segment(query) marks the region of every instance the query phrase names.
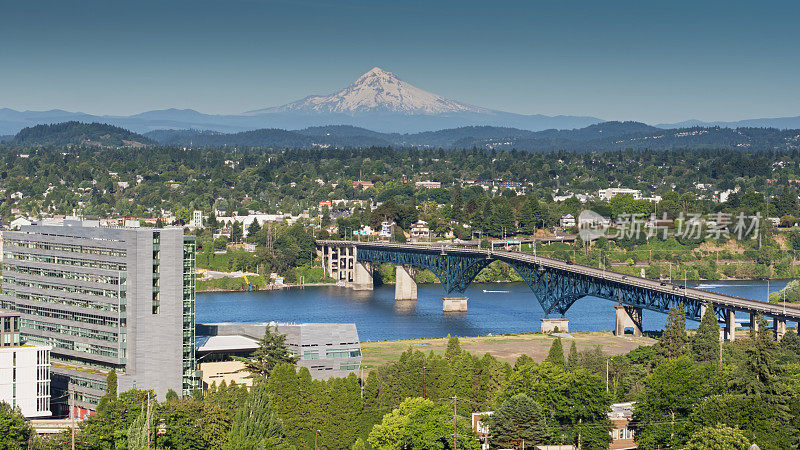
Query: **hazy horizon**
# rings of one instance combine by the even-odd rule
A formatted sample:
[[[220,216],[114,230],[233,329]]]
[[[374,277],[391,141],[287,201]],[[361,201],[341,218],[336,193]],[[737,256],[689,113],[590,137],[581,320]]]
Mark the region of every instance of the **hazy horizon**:
[[[583,2],[562,5],[509,2],[502,5],[473,2],[406,2],[401,5],[353,0],[334,3],[243,0],[222,3],[177,1],[164,3],[147,0],[133,4],[92,0],[76,4],[46,0],[32,4],[21,2],[0,6],[5,25],[0,30],[0,56],[6,69],[0,73],[0,106],[17,110],[60,109],[98,115],[127,115],[168,108],[191,109],[208,114],[233,114],[288,103],[310,95],[326,95],[341,89],[376,65],[419,88],[471,105],[520,114],[592,116],[607,120],[634,120],[654,124],[688,120],[723,121],[800,115],[800,60],[795,56],[800,40],[793,21],[800,15],[798,2],[744,3],[677,1],[668,5],[623,1],[611,5]]]

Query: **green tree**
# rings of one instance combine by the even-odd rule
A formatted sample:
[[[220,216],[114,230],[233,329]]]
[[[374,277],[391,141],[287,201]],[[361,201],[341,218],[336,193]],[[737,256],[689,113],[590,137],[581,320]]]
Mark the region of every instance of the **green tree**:
[[[451,360],[460,355],[462,351],[460,345],[459,340],[457,336],[448,336],[448,341],[445,353],[445,357],[449,360]]]
[[[172,389],[169,389],[166,394],[166,400],[167,402],[174,401],[178,400],[179,398],[178,394]]]
[[[248,230],[248,239],[253,240],[257,234],[261,231],[261,226],[259,223],[257,218],[252,221],[248,227],[247,232]]]
[[[383,417],[380,423],[375,425],[369,434],[368,443],[375,448],[386,449],[411,449],[444,450],[453,448],[453,414],[452,409],[445,405],[439,407],[431,400],[420,398],[409,398]],[[456,437],[459,449],[474,450],[480,449],[480,445],[467,419],[457,415],[456,422]]]
[[[796,429],[791,422],[783,422],[780,418],[777,410],[764,397],[735,394],[726,394],[722,395],[712,395],[706,398],[692,411],[687,424],[687,430],[690,436],[703,428],[721,424],[740,429],[750,441],[756,443],[762,448],[791,448],[796,436]]]
[[[578,357],[578,353],[575,341],[572,339],[568,355],[566,365],[567,370],[573,370],[577,368],[579,364]]]
[[[21,450],[27,448],[29,439],[34,436],[34,432],[32,428],[21,413],[18,408],[12,409],[8,403],[0,402],[0,448],[11,450]]]
[[[263,338],[258,341],[258,348],[252,352],[249,356],[243,357],[233,357],[233,359],[244,363],[245,367],[240,370],[249,372],[253,376],[268,377],[271,371],[278,365],[284,363],[288,363],[292,364],[296,363],[299,357],[294,355],[287,349],[285,344],[286,336],[273,332],[269,324],[265,330],[265,334]]]
[[[227,437],[227,442],[223,448],[230,450],[243,450],[274,449],[289,448],[285,445],[282,422],[275,413],[271,403],[268,389],[264,383],[257,383],[251,390],[246,400],[238,409]]]
[[[688,439],[686,429],[686,420],[696,406],[705,395],[707,389],[703,381],[707,378],[703,369],[694,365],[687,357],[665,360],[657,366],[653,373],[644,380],[645,387],[636,403],[633,416],[637,442],[641,448],[676,447],[683,445]]]
[[[705,427],[693,434],[686,447],[687,450],[747,450],[750,444],[741,430],[723,425],[717,425],[712,427]]]
[[[692,340],[692,350],[696,361],[701,362],[715,362],[719,361],[720,355],[720,337],[718,321],[714,312],[713,304],[707,303],[705,311],[701,319],[701,322]]]
[[[549,362],[564,368],[566,367],[566,363],[561,339],[558,337],[553,340],[548,355],[545,361]]]
[[[101,399],[98,405],[98,411],[99,411],[106,407],[109,401],[115,400],[117,397],[117,377],[115,369],[112,368],[109,372],[106,377],[106,393]]]
[[[524,441],[525,446],[547,443],[548,439],[548,430],[546,421],[538,404],[525,394],[518,394],[506,400],[488,419],[486,423],[491,432],[491,446],[501,448],[520,447]]]
[[[517,394],[525,394],[539,404],[545,413],[553,435],[565,435],[568,442],[590,448],[605,448],[610,440],[609,433],[611,425],[607,418],[607,413],[610,409],[611,399],[610,394],[606,392],[604,380],[597,375],[581,368],[571,372],[565,372],[563,367],[547,362],[541,364],[531,363],[526,364],[511,373],[501,387],[497,395],[498,405]]]
[[[659,348],[663,356],[668,359],[675,359],[680,357],[685,354],[688,339],[685,327],[685,311],[682,304],[677,307],[670,308],[664,331],[659,342]]]
[[[231,242],[235,243],[239,243],[243,236],[243,232],[242,225],[239,221],[234,220],[231,226],[230,237]]]
[[[753,396],[761,396],[775,407],[783,419],[788,420],[788,409],[786,405],[789,399],[793,394],[786,382],[784,375],[784,369],[778,360],[778,348],[774,338],[774,331],[768,328],[765,319],[758,317],[759,330],[752,332],[752,339],[745,348],[743,357],[739,359],[736,371],[730,383],[730,387],[733,392]]]

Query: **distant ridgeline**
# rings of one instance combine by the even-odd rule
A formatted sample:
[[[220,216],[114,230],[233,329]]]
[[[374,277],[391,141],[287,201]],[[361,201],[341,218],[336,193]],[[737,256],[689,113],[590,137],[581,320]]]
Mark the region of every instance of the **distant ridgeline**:
[[[39,125],[21,130],[15,137],[5,140],[4,145],[18,146],[75,145],[106,147],[142,147],[152,145],[205,147],[312,148],[416,147],[421,148],[468,149],[473,148],[541,152],[562,151],[591,152],[595,151],[697,149],[735,149],[757,151],[800,149],[800,130],[783,130],[772,128],[743,128],[697,127],[673,129],[664,129],[637,122],[606,122],[572,130],[547,130],[535,132],[513,128],[486,126],[473,126],[407,134],[378,132],[347,125],[337,125],[307,128],[300,130],[264,129],[228,134],[215,131],[187,130],[155,130],[142,135],[111,125],[96,123],[67,122],[51,125]]]
[[[119,127],[100,123],[83,123],[74,121],[60,123],[39,125],[22,129],[22,130],[5,143],[14,146],[66,146],[71,145],[105,147],[143,147],[157,144],[156,142],[146,137]]]

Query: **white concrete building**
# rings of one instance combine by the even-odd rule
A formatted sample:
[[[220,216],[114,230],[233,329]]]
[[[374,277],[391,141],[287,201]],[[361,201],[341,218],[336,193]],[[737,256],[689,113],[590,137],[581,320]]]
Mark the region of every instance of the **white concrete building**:
[[[192,218],[189,224],[190,229],[191,228],[202,228],[203,226],[203,215],[201,210],[194,210],[192,216]]]
[[[617,195],[624,195],[628,194],[633,195],[634,199],[638,200],[642,198],[642,194],[640,190],[631,189],[623,188],[608,188],[606,189],[599,189],[598,194],[599,198],[606,201],[612,198]]]
[[[0,310],[0,401],[5,402],[14,407],[20,408],[22,414],[28,418],[51,417],[50,404],[50,346],[42,346],[24,345],[20,340],[20,314],[13,311]]]

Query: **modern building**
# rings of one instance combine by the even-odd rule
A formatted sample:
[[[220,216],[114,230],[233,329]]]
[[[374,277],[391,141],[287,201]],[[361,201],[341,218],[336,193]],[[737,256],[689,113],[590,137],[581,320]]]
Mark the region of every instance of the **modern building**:
[[[223,381],[251,384],[253,379],[247,378],[248,374],[240,371],[245,366],[240,362],[232,360],[231,356],[246,356],[258,347],[258,341],[263,338],[267,327],[272,327],[274,332],[286,335],[286,345],[289,351],[300,357],[297,366],[307,368],[314,379],[326,379],[332,377],[345,377],[352,373],[357,374],[362,360],[360,342],[355,324],[319,323],[273,323],[218,323],[198,324],[196,328],[197,342],[196,352],[199,365],[203,375],[203,384],[207,387],[214,383],[218,385]]]
[[[638,200],[642,198],[642,194],[640,190],[631,189],[625,188],[609,188],[605,189],[601,189],[598,191],[598,195],[601,200],[609,200],[615,196],[620,195],[632,195],[634,199]]]
[[[26,345],[21,341],[20,332],[20,314],[14,311],[0,310],[0,402],[8,403],[13,408],[19,407],[22,414],[28,418],[40,418],[50,416],[50,346],[40,346]]]
[[[100,227],[97,221],[65,220],[62,226],[31,225],[4,232],[3,292],[0,296],[0,307],[19,312],[22,339],[31,344],[52,346],[51,358],[53,398],[64,398],[69,388],[75,391],[75,404],[79,415],[94,410],[105,390],[106,375],[112,368],[117,372],[119,392],[135,388],[153,389],[162,399],[170,388],[179,394],[188,395],[199,383],[195,368],[194,352],[195,244],[193,236],[184,236],[183,228],[144,228]]]

